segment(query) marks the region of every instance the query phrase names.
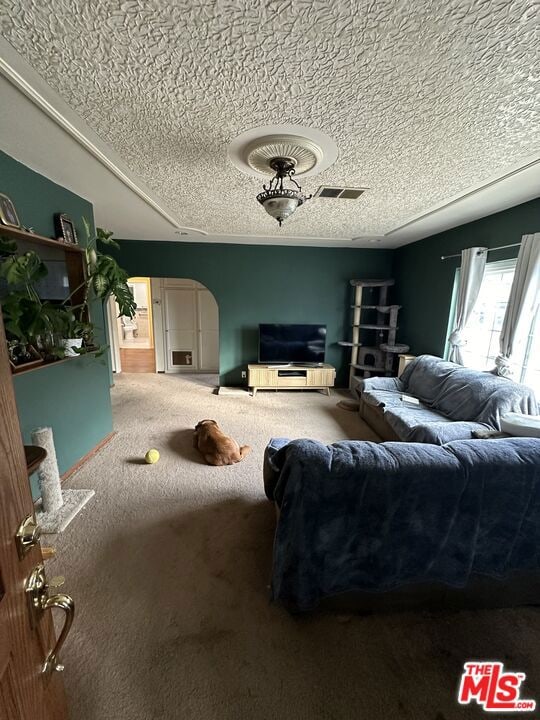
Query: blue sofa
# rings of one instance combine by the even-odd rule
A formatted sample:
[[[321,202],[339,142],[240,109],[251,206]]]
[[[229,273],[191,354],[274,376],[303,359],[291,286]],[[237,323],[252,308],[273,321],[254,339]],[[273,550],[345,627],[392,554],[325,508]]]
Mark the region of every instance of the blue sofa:
[[[535,579],[538,594],[540,571],[540,439],[514,438],[504,439],[455,441],[443,446],[397,442],[377,443],[362,441],[340,442],[327,446],[313,440],[272,439],[265,452],[264,480],[267,497],[278,505],[279,516],[274,545],[272,598],[295,610],[313,609],[322,599],[353,591],[371,595],[427,585],[464,589],[479,577],[497,583],[517,572]],[[487,591],[498,600],[497,585]],[[527,581],[529,603],[533,585]]]
[[[376,377],[362,380],[356,390],[360,403],[360,416],[385,440],[400,440],[410,442],[442,444],[455,440],[472,438],[477,431],[500,430],[500,415],[511,412],[534,415],[538,414],[538,405],[533,390],[523,385],[487,372],[476,371],[429,355],[422,355],[413,360],[405,369],[400,378]],[[418,399],[418,404],[414,404],[406,398]]]

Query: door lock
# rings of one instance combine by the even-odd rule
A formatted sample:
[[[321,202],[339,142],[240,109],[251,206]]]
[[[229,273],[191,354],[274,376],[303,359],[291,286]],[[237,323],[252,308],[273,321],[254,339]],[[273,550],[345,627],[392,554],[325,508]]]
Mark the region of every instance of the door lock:
[[[16,533],[16,541],[19,558],[23,559],[32,548],[38,544],[41,536],[41,532],[39,527],[37,524],[33,515],[28,515],[21,523]]]

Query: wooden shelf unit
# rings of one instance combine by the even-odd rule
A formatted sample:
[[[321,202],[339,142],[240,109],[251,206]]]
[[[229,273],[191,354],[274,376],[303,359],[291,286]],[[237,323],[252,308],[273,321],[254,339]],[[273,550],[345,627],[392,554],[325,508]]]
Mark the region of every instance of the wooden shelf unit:
[[[85,249],[78,245],[62,242],[33,233],[16,228],[0,225],[0,236],[9,237],[19,242],[26,244],[36,245],[35,251],[39,253],[39,247],[53,248],[63,254],[67,272],[70,294],[75,291],[72,301],[73,305],[79,305],[83,303],[84,299],[84,288],[79,287],[84,283],[86,276],[86,268]]]
[[[335,368],[328,364],[324,363],[318,366],[282,366],[259,364],[248,364],[248,384],[254,398],[258,390],[285,390],[298,389],[326,391],[327,396],[335,383]]]
[[[17,378],[22,375],[32,372],[39,371],[49,367],[56,366],[63,363],[75,361],[81,358],[96,354],[97,350],[90,350],[83,354],[75,356],[66,356],[66,357],[53,360],[29,367],[22,366],[17,371],[13,373],[13,377]]]
[[[53,247],[60,248],[67,252],[74,253],[84,253],[85,249],[77,245],[56,240],[38,234],[29,232],[22,229],[0,224],[0,236],[4,236],[9,237],[15,240],[22,240],[30,242],[40,245],[47,245]]]
[[[353,329],[355,327],[362,329],[384,330],[386,331],[397,330],[398,328],[397,326],[393,326],[380,324],[371,324],[358,324],[352,325]]]
[[[69,294],[73,293],[72,300],[73,305],[81,305],[84,301],[85,290],[83,285],[86,279],[86,263],[85,248],[78,245],[64,242],[26,231],[21,229],[0,224],[0,236],[12,239],[23,245],[22,251],[33,249],[39,254],[39,247],[54,248],[58,253],[58,257],[63,257],[65,264],[69,287]],[[18,375],[28,372],[39,370],[74,358],[65,358],[58,360],[40,364],[26,368],[22,367],[14,374]]]

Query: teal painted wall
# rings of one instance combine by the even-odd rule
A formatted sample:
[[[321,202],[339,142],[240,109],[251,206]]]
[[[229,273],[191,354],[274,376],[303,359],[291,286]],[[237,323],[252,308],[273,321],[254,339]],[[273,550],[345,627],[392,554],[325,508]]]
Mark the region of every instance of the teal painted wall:
[[[327,361],[338,369],[338,385],[347,385],[350,352],[338,346],[336,341],[350,338],[350,311],[351,289],[348,281],[353,278],[390,277],[391,271],[392,251],[354,249],[190,243],[122,240],[119,262],[133,276],[189,278],[202,282],[214,295],[219,307],[220,329],[220,383],[226,385],[239,385],[245,383],[241,378],[241,371],[248,363],[257,361],[259,323],[321,323],[327,325]]]
[[[22,434],[25,441],[30,443],[32,429],[42,426],[50,426],[53,430],[60,474],[65,472],[112,431],[112,420],[107,363],[104,357],[97,359],[88,355],[13,378]],[[39,497],[37,482],[33,477],[32,488],[34,497]]]
[[[462,249],[473,246],[483,246],[491,248],[520,242],[522,235],[540,231],[540,198],[531,201],[402,247],[394,252],[393,265],[393,276],[396,280],[396,300],[403,306],[399,318],[399,340],[410,345],[412,354],[428,353],[443,356],[446,348],[448,324],[456,269],[461,265],[459,257],[441,261],[440,256],[460,253]],[[517,257],[519,247],[491,252],[488,256],[488,262]]]
[[[25,442],[30,442],[31,429],[41,426],[52,426],[60,472],[65,472],[112,431],[112,414],[109,387],[110,370],[107,357],[98,359],[88,355],[57,365],[51,365],[13,378],[21,428]],[[0,152],[0,191],[10,197],[15,206],[22,224],[45,236],[55,237],[53,215],[58,212],[66,212],[75,223],[80,244],[84,244],[85,236],[81,220],[83,216],[93,221],[92,204]],[[97,335],[102,342],[105,324],[101,302],[91,306],[92,319],[101,331]],[[38,496],[37,485],[33,482],[33,497]]]

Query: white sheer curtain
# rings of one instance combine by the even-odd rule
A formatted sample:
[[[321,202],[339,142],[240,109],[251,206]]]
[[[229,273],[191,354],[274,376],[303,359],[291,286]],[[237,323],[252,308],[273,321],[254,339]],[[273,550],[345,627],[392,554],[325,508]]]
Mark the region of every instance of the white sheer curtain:
[[[487,257],[487,247],[472,247],[462,251],[461,258],[460,280],[459,285],[456,312],[456,325],[448,339],[451,346],[450,361],[465,364],[461,348],[467,343],[463,337],[463,332],[478,297],[484,274]]]
[[[529,235],[524,235],[522,238],[513,280],[499,340],[500,344],[500,352],[495,361],[497,374],[508,377],[513,374],[511,359],[514,348],[514,343],[519,332],[522,321],[530,321],[540,300],[540,232]]]

